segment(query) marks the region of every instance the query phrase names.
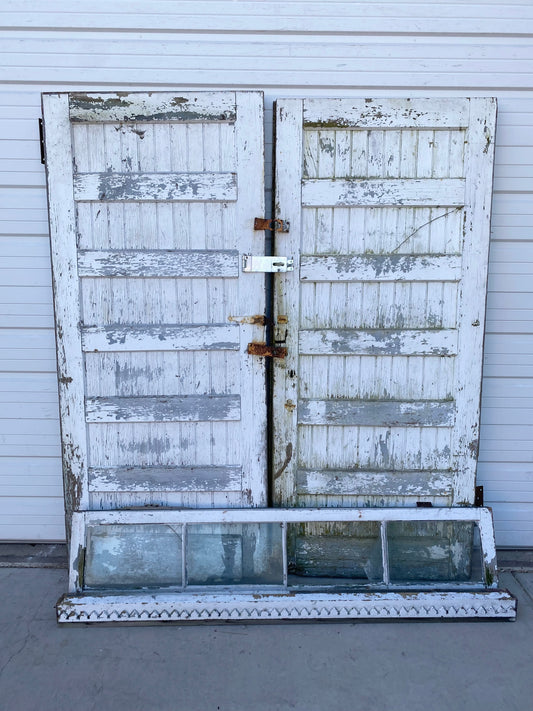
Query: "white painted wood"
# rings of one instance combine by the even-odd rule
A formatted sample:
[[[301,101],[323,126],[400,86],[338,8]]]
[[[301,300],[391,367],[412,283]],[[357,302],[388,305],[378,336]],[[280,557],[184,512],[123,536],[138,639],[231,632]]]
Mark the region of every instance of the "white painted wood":
[[[274,247],[276,256],[290,255],[294,262],[294,271],[275,275],[274,305],[275,339],[283,342],[287,349],[287,356],[284,360],[273,359],[273,400],[272,404],[273,452],[272,492],[274,501],[278,506],[282,502],[289,506],[295,503],[293,483],[297,468],[298,418],[298,335],[297,326],[300,320],[300,301],[298,292],[300,248],[299,237],[302,226],[301,187],[301,172],[303,144],[303,108],[301,100],[291,99],[276,102],[275,111],[277,132],[277,151],[283,151],[283,145],[289,152],[290,160],[278,160],[276,164],[275,193],[275,218],[289,221],[291,230],[287,233],[276,233]]]
[[[62,444],[63,478],[67,521],[67,538],[70,534],[70,516],[73,510],[82,510],[88,507],[87,482],[87,448],[85,427],[83,379],[79,378],[84,366],[79,333],[79,312],[76,243],[75,207],[72,189],[72,151],[70,141],[70,127],[68,113],[68,97],[64,95],[44,95],[43,100],[43,115],[45,123],[47,150],[47,178],[49,194],[49,210],[53,280],[55,299],[55,317],[57,340],[57,358]]]
[[[158,92],[139,96],[125,96],[119,93],[113,94],[90,93],[86,94],[72,94],[70,102],[70,121],[107,121],[111,122],[124,121],[184,121],[189,122],[198,121],[203,123],[211,121],[236,121],[235,96],[229,93],[225,96],[214,92],[204,92],[191,98],[190,94],[181,95],[174,93]]]
[[[65,142],[71,140],[76,175],[65,173],[62,184],[76,199],[76,223],[72,230],[69,248],[79,272],[70,289],[80,293],[73,336],[83,357],[78,369],[85,377],[83,438],[91,481],[84,480],[85,507],[106,509],[136,506],[255,506],[266,503],[266,428],[265,363],[247,354],[248,342],[264,339],[265,310],[264,275],[241,274],[239,253],[259,251],[253,218],[264,213],[263,180],[262,95],[256,92],[163,95],[160,105],[155,94],[70,96],[74,120],[61,125]],[[63,106],[68,106],[69,95],[59,95]],[[240,320],[234,315],[250,313],[249,319]]]
[[[159,173],[151,174],[120,174],[78,173],[74,178],[74,196],[76,200],[83,201],[158,200],[201,201],[235,201],[237,197],[237,188],[235,175],[230,173],[170,173],[163,176]]]
[[[190,421],[197,422],[241,420],[240,396],[209,395],[197,396],[151,397],[85,398],[86,422],[169,422]]]
[[[516,619],[516,600],[506,591],[462,592],[421,592],[408,594],[395,592],[381,593],[291,593],[287,595],[265,592],[261,594],[253,593],[205,595],[180,593],[158,593],[150,596],[150,602],[140,595],[116,596],[66,595],[57,603],[57,618],[59,623],[127,622],[136,624],[170,622],[232,621],[241,619],[247,622],[258,620],[359,619],[443,619],[495,618],[512,620]]]
[[[85,327],[82,332],[82,347],[85,352],[156,351],[173,351],[238,350],[240,342],[240,335],[238,326],[233,324],[215,325],[209,324],[180,326],[168,325],[139,327],[138,326],[117,325],[98,327]]]
[[[187,490],[192,492],[203,491],[209,492],[214,489],[228,491],[240,491],[242,484],[242,468],[235,466],[206,466],[178,467],[169,466],[165,467],[145,466],[143,467],[123,467],[89,468],[89,490],[101,492],[110,492],[138,490],[165,491],[182,491]]]
[[[302,184],[302,206],[393,206],[397,205],[416,206],[456,206],[464,204],[464,181],[460,179],[443,179],[437,180],[425,179],[397,180],[393,179],[381,180],[360,180],[355,178],[347,180],[338,179],[330,180],[312,179],[304,180]]]
[[[466,202],[464,212],[464,229],[462,296],[458,311],[459,352],[464,354],[463,358],[458,358],[456,368],[455,400],[457,405],[457,418],[454,434],[453,450],[455,454],[454,466],[456,473],[454,489],[454,504],[473,504],[477,460],[479,448],[480,389],[484,333],[483,326],[484,322],[490,228],[490,209],[492,189],[492,167],[494,152],[496,109],[496,99],[471,99],[471,106],[469,127],[466,134],[467,145],[466,162]]]
[[[300,279],[308,281],[348,281],[397,282],[406,281],[410,282],[419,281],[458,281],[460,277],[461,261],[459,257],[453,256],[427,256],[419,257],[392,255],[388,256],[306,256],[302,256],[300,262]]]
[[[80,276],[147,277],[175,277],[190,278],[239,277],[239,255],[237,251],[195,250],[152,250],[106,251],[102,250],[78,251],[78,272]]]
[[[469,118],[469,105],[467,100],[458,100],[452,108],[445,99],[441,104],[438,99],[426,99],[414,98],[407,101],[403,99],[388,99],[383,102],[378,99],[363,98],[351,99],[330,99],[326,107],[322,98],[316,99],[310,98],[305,101],[303,120],[305,127],[329,128],[336,130],[345,128],[370,129],[381,128],[385,129],[404,128],[421,129],[425,127],[433,130],[437,127],[443,129],[467,127]]]
[[[367,102],[319,98],[307,100],[278,102],[276,125],[276,163],[278,187],[276,219],[298,214],[296,228],[287,236],[277,235],[277,254],[301,254],[299,274],[289,277],[277,294],[277,314],[287,314],[287,344],[298,340],[298,359],[274,369],[275,416],[287,420],[286,409],[295,419],[291,430],[274,437],[278,505],[318,506],[411,505],[416,498],[436,504],[473,503],[474,479],[464,466],[469,457],[475,461],[477,452],[462,433],[468,420],[470,428],[479,426],[479,413],[471,405],[479,397],[481,342],[464,339],[465,323],[461,312],[469,312],[469,328],[482,334],[487,255],[486,251],[492,167],[490,149],[495,122],[490,100],[464,99],[445,101],[423,101],[416,107],[405,100]],[[467,241],[463,237],[464,220],[470,225],[470,203],[478,199],[480,217]],[[480,140],[466,151],[473,126],[486,122],[485,147]],[[481,195],[470,184],[470,171],[485,175]],[[288,402],[284,389],[299,381],[298,397]],[[291,145],[299,139],[303,160],[293,154]],[[286,130],[287,114],[300,130]],[[475,152],[477,167],[470,167]],[[344,107],[348,118],[339,116]]]
[[[301,330],[299,336],[299,354],[320,355],[401,355],[405,356],[418,355],[455,355],[457,351],[457,333],[454,329],[442,330],[438,333],[431,330],[371,330],[367,331],[351,329]]]

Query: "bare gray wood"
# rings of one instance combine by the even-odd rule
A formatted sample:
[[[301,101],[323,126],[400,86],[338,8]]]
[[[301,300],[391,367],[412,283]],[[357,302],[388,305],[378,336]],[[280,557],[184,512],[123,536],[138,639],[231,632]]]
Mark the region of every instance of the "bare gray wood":
[[[298,417],[299,424],[314,425],[357,425],[386,427],[403,426],[449,427],[453,425],[454,417],[454,402],[425,401],[409,402],[388,401],[344,400],[333,399],[327,400],[317,400],[301,399]]]
[[[121,277],[171,277],[190,278],[231,277],[235,278],[239,276],[239,253],[235,250],[103,250],[83,250],[78,252],[78,272],[81,277],[96,276]]]
[[[141,326],[117,325],[84,328],[82,332],[82,343],[84,352],[109,351],[138,351],[209,350],[238,350],[240,342],[239,324],[228,323],[220,325],[200,324],[175,326],[171,325]]]
[[[299,354],[316,355],[446,355],[453,355],[457,353],[457,332],[453,329],[432,330],[428,329],[412,330],[368,330],[346,329],[322,329],[318,330],[301,330],[299,336]]]
[[[188,396],[154,397],[102,397],[86,399],[86,419],[87,423],[110,422],[198,422],[235,421],[240,419],[240,395],[190,395]]]
[[[74,196],[77,201],[176,201],[225,202],[237,200],[237,182],[235,173],[197,172],[199,173],[79,173],[74,176]]]
[[[464,204],[465,183],[463,179],[444,178],[440,179],[392,179],[368,180],[355,178],[349,179],[319,179],[302,180],[302,205],[307,206],[399,206],[459,206]]]
[[[386,255],[351,256],[347,255],[333,256],[312,256],[301,256],[300,279],[310,281],[326,281],[330,282],[339,281],[374,281],[378,282],[391,281],[459,281],[461,274],[461,257],[453,255],[434,256]]]
[[[89,468],[89,490],[102,492],[141,491],[240,491],[242,480],[242,467],[238,466],[207,466],[130,466],[99,468]]]
[[[374,471],[327,469],[298,469],[296,479],[296,489],[299,494],[321,495],[385,496],[409,496],[413,497],[440,496],[451,493],[453,482],[453,472],[444,470],[428,470]]]

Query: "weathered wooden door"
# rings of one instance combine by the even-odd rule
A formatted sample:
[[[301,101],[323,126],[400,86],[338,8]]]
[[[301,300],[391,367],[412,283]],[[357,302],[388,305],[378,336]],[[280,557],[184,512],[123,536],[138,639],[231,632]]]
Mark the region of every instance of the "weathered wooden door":
[[[43,97],[57,335],[61,418],[67,511],[142,506],[243,507],[266,504],[266,407],[264,361],[246,354],[248,342],[264,339],[264,275],[241,272],[242,253],[264,253],[264,233],[253,233],[254,217],[263,216],[263,100],[260,92],[225,92],[221,93],[79,94],[50,94]]]
[[[280,277],[275,297],[277,338],[289,349],[286,361],[276,362],[274,373],[274,501],[277,506],[404,506],[424,502],[442,506],[473,504],[478,439],[480,389],[496,102],[490,99],[362,100],[289,99],[276,102],[276,217],[291,221],[290,233],[277,235],[276,253],[294,258],[294,271]],[[332,548],[339,551],[339,532],[321,528],[305,531],[294,547],[311,560],[315,532],[323,549],[330,535]]]

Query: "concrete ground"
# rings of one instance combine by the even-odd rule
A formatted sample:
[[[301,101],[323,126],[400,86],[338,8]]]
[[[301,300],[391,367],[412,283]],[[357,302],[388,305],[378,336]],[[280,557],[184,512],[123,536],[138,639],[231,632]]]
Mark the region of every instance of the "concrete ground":
[[[290,709],[310,711],[404,711],[484,710],[529,711],[533,706],[533,572],[525,566],[501,573],[500,583],[518,597],[518,621],[426,622],[393,622],[184,625],[141,627],[84,625],[56,626],[54,604],[66,588],[66,571],[52,567],[0,567],[0,711],[124,711],[272,711]]]

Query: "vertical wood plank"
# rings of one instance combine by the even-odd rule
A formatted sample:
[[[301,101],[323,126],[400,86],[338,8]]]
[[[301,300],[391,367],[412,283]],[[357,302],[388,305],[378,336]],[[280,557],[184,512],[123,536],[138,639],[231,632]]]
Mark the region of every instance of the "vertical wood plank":
[[[243,505],[266,506],[267,500],[266,413],[266,385],[265,360],[247,354],[247,344],[255,340],[264,340],[264,326],[243,323],[241,327],[241,423],[242,427],[241,444],[243,471]],[[241,241],[240,250],[244,253],[264,253],[265,243],[257,241],[261,233],[254,232],[253,226],[254,218],[265,214],[263,168],[264,162],[263,115],[263,94],[259,92],[236,92],[237,118],[235,139],[238,168],[239,194],[236,213],[236,229]],[[264,274],[241,274],[239,281],[239,299],[241,307],[248,314],[264,314],[266,308]]]
[[[275,110],[276,161],[275,186],[275,217],[290,221],[290,233],[276,233],[275,254],[289,256],[294,259],[294,271],[277,275],[274,317],[277,324],[276,330],[278,334],[286,335],[287,358],[273,361],[273,500],[275,505],[291,506],[295,504],[295,478],[297,466],[298,448],[297,410],[299,373],[298,366],[299,282],[299,262],[302,222],[301,191],[301,174],[303,143],[303,101],[296,99],[285,99],[276,101]],[[305,437],[300,446],[305,447]],[[285,323],[280,323],[280,316]]]
[[[76,510],[84,510],[88,504],[87,451],[84,403],[83,359],[79,326],[80,307],[78,293],[77,255],[76,246],[76,211],[73,196],[73,162],[68,100],[67,95],[44,94],[43,99],[43,111],[47,157],[48,204],[51,240],[52,276],[55,300],[56,342],[57,349],[59,393],[67,538],[70,539],[72,513]]]
[[[466,136],[467,145],[465,158],[466,180],[463,234],[463,273],[458,314],[459,351],[464,356],[457,359],[454,391],[457,405],[457,421],[454,429],[453,444],[455,476],[454,485],[454,504],[472,504],[474,500],[474,491],[479,439],[480,397],[489,241],[490,235],[491,204],[496,115],[496,100],[489,98],[472,98],[470,102],[470,118]]]

